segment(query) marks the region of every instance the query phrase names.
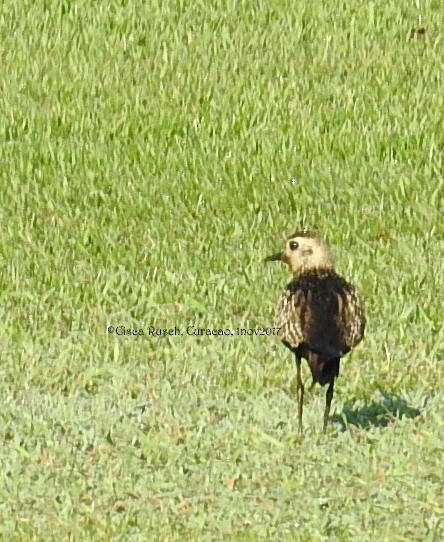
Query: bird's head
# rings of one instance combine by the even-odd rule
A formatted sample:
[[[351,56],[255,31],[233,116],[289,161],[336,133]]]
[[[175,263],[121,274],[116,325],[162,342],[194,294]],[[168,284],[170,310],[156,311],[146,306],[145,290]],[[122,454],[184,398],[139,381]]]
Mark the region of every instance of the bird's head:
[[[315,234],[305,230],[297,232],[287,238],[284,250],[266,258],[266,261],[282,261],[288,264],[293,274],[297,275],[306,271],[318,269],[333,269],[334,263],[330,248],[326,241]]]

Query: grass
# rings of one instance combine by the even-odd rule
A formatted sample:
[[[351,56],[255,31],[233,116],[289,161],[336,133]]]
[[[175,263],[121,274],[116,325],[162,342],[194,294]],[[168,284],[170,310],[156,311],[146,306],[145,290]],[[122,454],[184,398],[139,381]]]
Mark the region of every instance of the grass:
[[[1,178],[0,209],[1,335],[2,339],[0,440],[1,444],[0,538],[7,540],[283,540],[440,541],[444,535],[444,496],[442,486],[444,329],[442,323],[444,225],[443,220],[443,10],[441,2],[315,2],[299,7],[279,1],[199,2],[84,1],[38,2],[5,0],[0,7],[1,94],[0,121]],[[366,339],[343,363],[333,403],[333,422],[326,436],[320,435],[324,394],[318,387],[306,401],[304,438],[296,432],[295,367],[288,351],[274,340],[263,336],[188,336],[187,327],[233,329],[272,325],[275,300],[289,273],[278,265],[263,266],[261,259],[281,246],[282,239],[302,223],[323,233],[334,246],[338,271],[358,286],[365,299],[368,322]],[[183,336],[118,335],[106,332],[109,326],[138,329],[179,327]]]

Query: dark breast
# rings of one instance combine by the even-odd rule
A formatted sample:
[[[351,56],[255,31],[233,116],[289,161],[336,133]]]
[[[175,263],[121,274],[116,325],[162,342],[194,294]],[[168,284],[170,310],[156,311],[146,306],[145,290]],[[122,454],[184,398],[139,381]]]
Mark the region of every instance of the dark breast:
[[[340,357],[346,353],[362,339],[365,323],[362,303],[355,289],[341,277],[331,270],[318,270],[305,273],[299,276],[287,285],[281,296],[277,307],[275,321],[277,327],[281,328],[279,336],[290,349],[298,349],[303,357],[307,357],[306,351],[312,351],[333,358]]]

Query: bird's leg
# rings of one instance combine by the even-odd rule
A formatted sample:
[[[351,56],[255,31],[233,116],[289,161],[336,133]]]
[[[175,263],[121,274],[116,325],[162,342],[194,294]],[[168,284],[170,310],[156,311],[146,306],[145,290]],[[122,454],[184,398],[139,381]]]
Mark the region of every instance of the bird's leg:
[[[302,433],[302,421],[303,407],[304,387],[302,382],[301,371],[301,358],[296,355],[297,377],[297,387],[296,391],[297,395],[298,411],[298,424],[299,432]]]
[[[326,431],[329,417],[331,402],[333,397],[334,385],[334,376],[328,387],[326,394],[326,402],[324,414],[324,419],[323,432],[325,433]]]

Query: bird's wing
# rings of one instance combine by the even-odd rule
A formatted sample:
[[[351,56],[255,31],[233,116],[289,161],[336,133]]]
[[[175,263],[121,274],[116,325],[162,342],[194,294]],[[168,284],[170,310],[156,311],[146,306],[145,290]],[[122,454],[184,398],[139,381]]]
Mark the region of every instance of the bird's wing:
[[[297,348],[303,340],[303,333],[301,319],[301,307],[305,300],[302,291],[285,289],[280,296],[276,309],[275,320],[275,325],[278,330],[278,335],[281,340],[286,342],[293,348]]]
[[[297,348],[301,343],[305,343],[314,350],[325,351],[334,356],[344,354],[358,344],[363,337],[365,325],[363,302],[354,288],[346,283],[339,290],[333,291],[324,298],[325,308],[331,307],[331,317],[336,318],[337,326],[327,326],[319,329],[316,324],[325,325],[325,314],[319,319],[319,300],[310,289],[292,286],[283,290],[277,305],[275,317],[275,325],[278,329],[278,337],[292,348]],[[338,302],[333,302],[335,294]],[[336,340],[335,333],[339,333]]]
[[[359,295],[353,287],[349,285],[341,294],[338,294],[338,299],[339,307],[338,314],[340,321],[340,327],[342,328],[344,341],[348,348],[351,349],[359,343],[364,336],[365,320],[363,302]]]

